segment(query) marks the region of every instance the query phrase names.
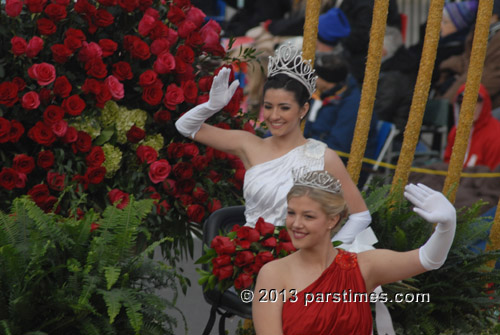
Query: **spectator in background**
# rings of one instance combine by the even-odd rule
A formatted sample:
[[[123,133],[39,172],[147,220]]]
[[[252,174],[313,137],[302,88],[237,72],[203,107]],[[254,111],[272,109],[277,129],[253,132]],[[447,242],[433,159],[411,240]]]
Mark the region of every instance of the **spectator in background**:
[[[458,2],[446,3],[443,9],[443,13],[441,25],[440,38],[438,45],[432,83],[433,83],[433,88],[438,96],[443,95],[448,89],[455,79],[453,71],[449,72],[446,68],[440,69],[441,64],[452,56],[464,54],[466,38],[475,22],[478,3],[475,1]]]
[[[493,11],[490,22],[488,41],[481,82],[485,87],[488,92],[491,99],[493,109],[500,107],[500,24],[499,20],[500,12],[500,0],[494,0]],[[451,57],[441,63],[440,72],[445,75],[454,80],[442,97],[452,102],[456,93],[460,86],[466,82],[467,75],[471,52],[472,47],[473,31],[470,31],[466,39],[465,50],[463,54]]]
[[[468,148],[464,162],[464,167],[470,167],[482,165],[487,166],[492,170],[500,165],[500,122],[494,118],[491,113],[491,101],[487,89],[481,84],[479,91]],[[449,163],[456,135],[456,125],[450,131],[444,158],[445,162]],[[459,88],[456,97],[454,107],[455,124],[458,123],[458,119],[465,88],[465,84]]]
[[[380,120],[388,121],[395,124],[397,128],[401,133],[401,137],[407,122],[413,94],[418,68],[418,62],[414,55],[410,53],[404,45],[400,30],[394,27],[388,26],[384,38],[382,60],[374,108],[374,112]]]
[[[348,53],[347,59],[350,67],[350,71],[360,84],[362,83],[364,76],[366,60],[368,49],[374,4],[374,0],[336,0],[335,6],[341,9],[345,14],[349,22],[351,29],[350,35],[343,40],[342,44]],[[387,21],[387,26],[393,26],[399,29],[401,28],[401,20],[396,0],[389,0],[389,9]]]

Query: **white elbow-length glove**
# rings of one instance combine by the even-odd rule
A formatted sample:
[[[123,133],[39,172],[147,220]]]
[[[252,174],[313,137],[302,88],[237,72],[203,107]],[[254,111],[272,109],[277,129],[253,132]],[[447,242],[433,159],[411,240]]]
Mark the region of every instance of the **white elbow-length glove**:
[[[228,68],[224,68],[214,77],[209,96],[209,101],[192,108],[176,121],[175,125],[177,129],[183,136],[192,138],[193,139],[203,123],[207,119],[226,106],[231,99],[239,85],[239,80],[235,80],[229,86],[228,81],[231,70]]]
[[[364,230],[370,225],[371,221],[371,216],[369,210],[361,212],[352,214],[349,215],[348,219],[344,225],[335,235],[332,239],[332,241],[341,241],[345,244],[351,244],[359,233]]]
[[[405,187],[404,196],[415,206],[414,211],[428,222],[437,224],[434,232],[429,239],[419,250],[419,255],[420,261],[423,267],[428,270],[432,270],[437,269],[443,265],[446,259],[454,238],[456,227],[456,210],[454,207],[442,193],[435,191],[428,187],[422,184],[410,184]]]

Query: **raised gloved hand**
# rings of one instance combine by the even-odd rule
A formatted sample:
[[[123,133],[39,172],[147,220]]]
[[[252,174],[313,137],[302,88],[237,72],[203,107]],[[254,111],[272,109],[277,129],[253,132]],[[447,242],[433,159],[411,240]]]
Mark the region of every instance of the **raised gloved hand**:
[[[187,112],[176,121],[175,125],[178,131],[184,136],[194,138],[204,121],[227,105],[231,99],[239,84],[238,80],[233,81],[230,86],[228,83],[229,76],[231,71],[229,68],[223,68],[213,80],[208,102],[198,105]]]
[[[423,267],[428,270],[437,269],[443,265],[453,241],[456,227],[456,211],[454,207],[442,193],[435,191],[428,187],[422,184],[414,185],[410,184],[405,187],[404,196],[415,206],[414,211],[428,222],[437,223],[436,229],[429,239],[419,250],[419,255],[420,261]]]
[[[208,108],[214,111],[218,111],[225,107],[229,102],[234,94],[239,85],[239,80],[233,81],[229,86],[228,82],[231,71],[229,68],[223,68],[214,78],[210,91],[209,95]]]

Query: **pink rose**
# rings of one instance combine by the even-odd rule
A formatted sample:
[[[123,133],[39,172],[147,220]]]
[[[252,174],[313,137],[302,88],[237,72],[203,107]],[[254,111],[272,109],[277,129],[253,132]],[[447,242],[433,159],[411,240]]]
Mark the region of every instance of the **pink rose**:
[[[186,20],[193,22],[196,26],[198,29],[202,25],[206,16],[204,12],[198,8],[193,6],[188,10],[188,11],[186,15]]]
[[[142,36],[146,37],[151,31],[154,28],[156,20],[155,18],[147,14],[146,13],[140,21],[138,27],[138,31]]]
[[[68,129],[68,125],[66,121],[64,120],[60,120],[50,126],[54,134],[58,137],[63,137],[66,133]]]
[[[151,181],[156,184],[162,182],[167,178],[171,171],[171,167],[169,163],[165,159],[161,159],[151,164],[150,168],[149,169],[149,176]]]
[[[35,36],[30,39],[30,40],[27,45],[26,54],[29,58],[32,58],[38,55],[38,54],[43,48],[44,44],[43,40],[39,37]]]
[[[124,96],[124,86],[115,76],[111,75],[106,78],[104,82],[105,84],[108,88],[113,98],[116,100],[122,99]]]
[[[126,193],[118,189],[112,189],[112,190],[108,192],[108,198],[112,204],[116,204],[117,209],[122,209],[126,207],[128,205],[129,201],[129,194]]]
[[[150,47],[151,53],[157,56],[163,53],[164,52],[168,52],[170,48],[171,45],[169,41],[165,38],[158,38],[152,42]]]
[[[22,107],[28,110],[32,110],[38,108],[40,104],[39,94],[33,91],[30,91],[23,95],[22,100]]]
[[[46,63],[42,63],[38,64],[33,64],[28,70],[28,74],[31,78],[36,80],[40,86],[45,86],[51,84],[56,78],[56,73],[55,68],[52,64]]]
[[[171,72],[175,69],[175,59],[173,55],[168,52],[163,52],[165,53],[160,54],[157,58],[153,65],[153,70],[159,74],[165,74]]]

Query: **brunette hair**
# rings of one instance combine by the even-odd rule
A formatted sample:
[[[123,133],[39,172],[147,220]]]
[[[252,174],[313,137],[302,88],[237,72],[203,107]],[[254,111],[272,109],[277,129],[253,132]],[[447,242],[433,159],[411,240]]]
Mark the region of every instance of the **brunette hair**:
[[[285,74],[280,73],[268,78],[264,86],[263,93],[264,91],[264,95],[268,89],[284,89],[294,94],[295,99],[302,108],[305,104],[309,101],[310,97],[309,93],[305,86],[295,79],[290,77]]]

